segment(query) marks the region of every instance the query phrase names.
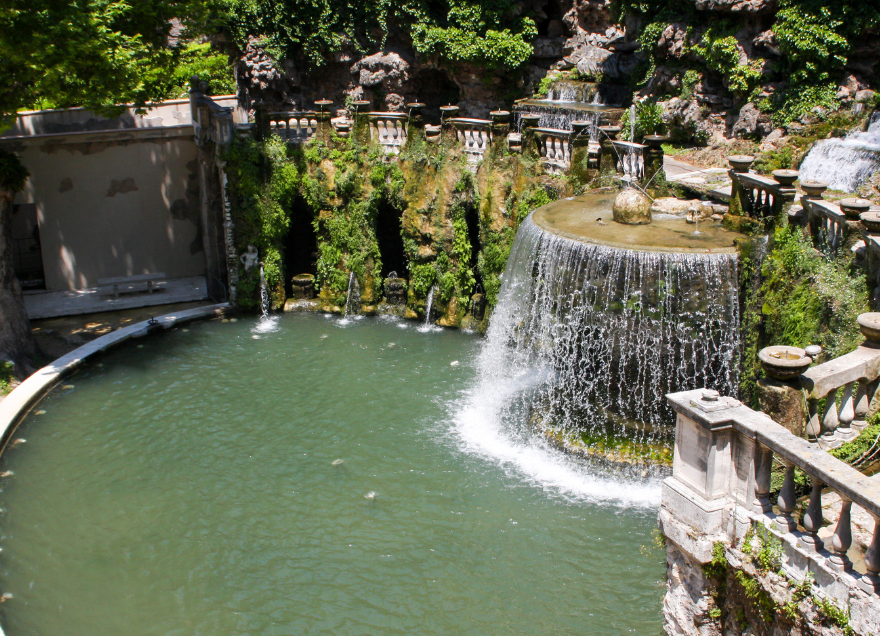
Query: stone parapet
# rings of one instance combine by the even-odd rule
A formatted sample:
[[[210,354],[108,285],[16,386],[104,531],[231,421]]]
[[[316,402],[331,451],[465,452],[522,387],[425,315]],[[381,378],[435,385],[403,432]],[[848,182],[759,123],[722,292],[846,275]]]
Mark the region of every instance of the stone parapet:
[[[697,624],[710,618],[698,599],[711,595],[707,581],[694,573],[710,562],[717,565],[719,544],[725,551],[725,562],[731,566],[745,568],[751,557],[742,547],[757,534],[780,546],[779,569],[784,575],[774,584],[771,576],[762,581],[771,594],[786,595],[789,589],[808,578],[809,594],[835,604],[848,616],[855,634],[866,636],[873,632],[866,627],[880,625],[880,481],[868,477],[760,413],[713,391],[699,390],[667,395],[667,399],[677,414],[673,475],[664,481],[660,517],[661,528],[668,541],[670,567],[678,571],[670,579],[665,611],[668,633],[707,633]],[[856,503],[875,520],[873,539],[857,569],[851,560],[850,508]],[[824,542],[818,537],[823,525],[820,496],[824,488],[839,494],[844,506],[830,538]],[[814,488],[801,519],[796,519],[795,469],[808,476]],[[770,501],[771,473],[774,461],[784,466],[783,483],[775,505]],[[682,585],[695,586],[703,589],[689,589],[690,613],[682,608]],[[802,633],[824,633],[810,628]]]

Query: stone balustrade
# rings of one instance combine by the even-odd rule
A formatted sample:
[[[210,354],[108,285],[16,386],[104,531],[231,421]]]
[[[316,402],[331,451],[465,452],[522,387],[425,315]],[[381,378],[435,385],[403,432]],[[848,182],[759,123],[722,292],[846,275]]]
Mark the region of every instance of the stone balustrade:
[[[719,541],[729,550],[742,549],[747,536],[753,536],[757,528],[782,546],[781,570],[791,581],[802,581],[811,574],[813,582],[812,592],[832,601],[848,613],[854,633],[868,635],[880,624],[880,481],[866,476],[770,419],[733,399],[719,396],[716,391],[694,390],[666,396],[677,415],[672,476],[663,481],[660,525],[668,543],[693,562],[705,564],[713,560],[713,548]],[[861,507],[875,520],[872,539],[864,557],[864,567],[854,568],[849,556],[852,543],[851,511],[854,504]],[[823,524],[821,497],[823,489],[838,494],[843,508],[830,537],[824,541],[819,537]],[[809,476],[812,492],[799,524],[796,518],[795,468]],[[785,468],[775,509],[771,500],[771,472],[775,461]],[[689,590],[691,599],[702,593],[707,599],[712,591],[705,582],[702,590]],[[670,592],[667,602],[676,597]]]
[[[728,158],[731,167],[729,173],[731,180],[731,213],[740,214],[756,219],[773,219],[795,200],[797,190],[793,185],[798,176],[797,170],[776,170],[772,179],[749,171],[749,167],[755,161],[753,156],[733,156]]]
[[[571,143],[572,131],[547,128],[535,128],[539,154],[547,172],[553,174],[565,172],[570,168],[572,154]]]
[[[804,212],[804,222],[809,228],[815,246],[823,252],[829,255],[834,255],[845,242],[851,232],[846,217],[838,205],[821,199],[811,199],[803,197],[801,201]]]
[[[456,139],[461,144],[469,162],[476,163],[482,159],[493,138],[493,121],[480,119],[451,117],[445,120],[445,124],[449,126],[454,130]]]
[[[368,115],[369,127],[371,134],[371,139],[385,150],[386,154],[398,154],[406,141],[408,116],[404,113],[390,112],[370,112]]]
[[[318,131],[319,124],[316,113],[312,111],[291,111],[287,112],[273,112],[268,114],[268,124],[270,134],[276,134],[289,143],[294,144],[308,143],[314,139]]]
[[[645,178],[645,152],[646,146],[638,143],[615,140],[611,143],[616,153],[617,165],[617,172],[622,175],[625,180],[642,182]]]
[[[856,437],[866,425],[866,419],[880,384],[880,344],[869,340],[849,353],[808,369],[800,376],[800,383],[805,395],[808,409],[807,435],[818,442],[821,448],[834,448]],[[861,319],[874,314],[864,314]]]

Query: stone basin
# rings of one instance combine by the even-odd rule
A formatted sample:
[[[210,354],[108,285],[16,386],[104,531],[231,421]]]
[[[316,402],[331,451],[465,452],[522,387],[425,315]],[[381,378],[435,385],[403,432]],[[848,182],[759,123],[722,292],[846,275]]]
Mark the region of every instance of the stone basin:
[[[770,346],[759,351],[758,356],[765,372],[773,378],[779,380],[787,380],[797,377],[807,370],[812,363],[812,358],[806,355],[805,350],[797,347],[787,346]]]
[[[862,223],[867,229],[869,232],[874,233],[880,232],[880,213],[868,211],[860,214],[859,217]]]
[[[772,172],[773,177],[782,187],[791,187],[798,178],[799,174],[797,170],[780,169]]]
[[[861,333],[870,341],[880,344],[880,312],[870,312],[859,315],[857,319]]]
[[[800,181],[800,187],[808,197],[821,197],[825,190],[827,190],[829,183],[822,181]]]
[[[842,212],[850,219],[858,219],[860,214],[870,211],[871,202],[865,199],[853,198],[848,198],[838,201],[838,204]]]
[[[688,224],[685,219],[671,215],[654,215],[652,223],[644,225],[626,225],[614,222],[612,206],[617,192],[605,193],[592,193],[555,201],[536,210],[532,217],[535,224],[545,230],[564,237],[583,242],[642,251],[697,253],[736,253],[735,241],[745,235],[724,229],[719,222],[701,220],[698,225]]]
[[[753,156],[747,155],[736,155],[728,157],[728,161],[734,172],[741,173],[747,173],[751,165],[755,159]]]

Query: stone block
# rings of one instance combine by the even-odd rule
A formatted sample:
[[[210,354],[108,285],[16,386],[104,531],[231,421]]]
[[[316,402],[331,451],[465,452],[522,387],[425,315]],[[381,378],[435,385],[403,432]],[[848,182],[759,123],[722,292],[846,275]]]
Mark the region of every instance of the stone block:
[[[804,433],[807,415],[803,394],[798,380],[788,381],[782,381],[771,378],[762,378],[757,383],[757,390],[759,402],[762,411],[797,436],[802,437]]]

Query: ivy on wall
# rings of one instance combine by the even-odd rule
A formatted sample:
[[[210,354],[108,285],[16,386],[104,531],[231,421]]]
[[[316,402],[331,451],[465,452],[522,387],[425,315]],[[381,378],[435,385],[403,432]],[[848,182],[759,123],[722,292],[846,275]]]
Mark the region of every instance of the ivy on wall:
[[[496,301],[501,276],[517,226],[532,209],[550,201],[552,195],[539,185],[533,159],[510,154],[503,136],[473,174],[458,144],[450,138],[438,144],[427,144],[421,131],[413,130],[397,161],[388,161],[380,148],[355,133],[345,140],[334,133],[303,146],[289,146],[275,135],[262,142],[249,139],[236,140],[226,157],[237,250],[240,254],[251,244],[257,246],[275,306],[284,302],[285,261],[284,246],[294,198],[300,195],[311,211],[318,248],[316,281],[324,307],[342,306],[352,271],[360,284],[362,305],[374,305],[382,298],[382,257],[377,237],[377,216],[380,205],[390,205],[401,213],[401,236],[408,273],[410,311],[421,312],[430,289],[436,285],[435,302],[448,324],[458,324],[464,315],[479,281],[483,282],[490,305]],[[239,303],[245,309],[258,307],[258,273],[240,270]],[[469,221],[479,226],[479,244],[475,244]]]

